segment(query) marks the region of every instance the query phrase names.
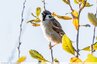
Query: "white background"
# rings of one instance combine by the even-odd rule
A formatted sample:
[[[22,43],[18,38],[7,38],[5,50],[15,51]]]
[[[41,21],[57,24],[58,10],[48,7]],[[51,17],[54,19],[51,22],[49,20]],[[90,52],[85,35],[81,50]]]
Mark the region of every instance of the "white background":
[[[0,0],[0,61],[4,62],[8,61],[11,56],[13,56],[13,60],[11,61],[16,61],[18,57],[17,54],[17,47],[19,32],[19,27],[21,19],[22,3],[25,1],[23,0]],[[34,49],[40,52],[46,59],[51,60],[50,53],[50,51],[48,47],[49,42],[44,38],[42,31],[40,27],[34,27],[29,23],[27,24],[26,22],[31,19],[33,19],[33,17],[31,15],[32,11],[34,14],[35,12],[36,7],[43,7],[41,0],[27,0],[26,5],[25,11],[24,14],[24,18],[23,29],[21,43],[22,41],[21,50],[21,56],[26,56],[27,58],[26,62],[32,62],[37,60],[31,58],[29,54],[29,50],[32,49]],[[68,5],[64,4],[61,0],[46,0],[46,8],[52,12],[55,12],[60,15],[65,15],[65,13],[70,13],[70,9]],[[81,26],[80,33],[79,48],[82,49],[82,48],[87,46],[91,44],[92,42],[93,30],[93,26],[92,24],[90,28],[82,27]],[[76,31],[74,26],[73,25],[71,20],[57,20],[61,23],[64,30],[69,37],[74,43],[73,43],[75,46],[76,36]],[[69,60],[73,56],[64,51],[61,47],[61,43],[53,48],[54,52],[54,57],[59,59],[60,61],[65,62]],[[92,7],[88,8],[86,8],[82,11],[80,20],[81,25],[84,24],[91,24],[88,19],[87,17],[87,13],[90,12],[95,13],[96,9],[95,1],[92,0],[88,1],[92,4],[95,4]],[[80,54],[81,52],[80,58],[82,58],[84,60],[89,52],[81,51]],[[72,5],[74,9],[78,10],[78,9],[77,5],[74,4],[72,0]],[[97,30],[96,32],[96,37],[97,35]]]

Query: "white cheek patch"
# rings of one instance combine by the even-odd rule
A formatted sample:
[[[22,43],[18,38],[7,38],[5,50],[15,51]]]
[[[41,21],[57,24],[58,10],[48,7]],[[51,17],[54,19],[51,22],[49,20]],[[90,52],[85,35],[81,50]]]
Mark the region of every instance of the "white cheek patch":
[[[46,19],[50,20],[48,19],[53,19],[53,16],[49,15],[48,16],[47,14]]]

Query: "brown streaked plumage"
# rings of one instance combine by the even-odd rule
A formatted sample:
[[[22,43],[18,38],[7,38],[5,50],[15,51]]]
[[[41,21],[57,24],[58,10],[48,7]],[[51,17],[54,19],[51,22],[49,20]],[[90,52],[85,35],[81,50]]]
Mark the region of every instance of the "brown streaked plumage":
[[[62,37],[65,33],[62,28],[59,22],[52,16],[50,12],[46,10],[45,12],[44,10],[42,14],[43,20],[41,23],[42,29],[45,36],[48,40],[48,41],[52,42],[56,44],[61,43],[61,41]]]

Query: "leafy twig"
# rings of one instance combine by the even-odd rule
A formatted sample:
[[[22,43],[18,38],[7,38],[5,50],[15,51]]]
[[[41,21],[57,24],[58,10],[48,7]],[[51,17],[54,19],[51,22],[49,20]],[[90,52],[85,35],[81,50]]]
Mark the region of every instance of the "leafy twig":
[[[19,39],[19,43],[17,49],[18,47],[18,58],[20,58],[20,53],[21,53],[20,49],[21,43],[22,45],[21,39],[22,31],[22,27],[24,19],[23,16],[24,16],[24,12],[25,8],[26,0],[25,0],[23,4],[23,8],[21,13],[21,17],[20,30]]]

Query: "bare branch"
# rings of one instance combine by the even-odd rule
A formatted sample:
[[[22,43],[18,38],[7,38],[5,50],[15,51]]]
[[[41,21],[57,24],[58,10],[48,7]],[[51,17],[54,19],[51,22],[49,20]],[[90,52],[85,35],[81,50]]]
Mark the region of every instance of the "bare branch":
[[[45,0],[41,1],[43,2],[44,10],[46,10],[46,5]]]
[[[79,34],[80,26],[78,28],[76,40],[76,45],[77,53],[76,57],[79,57]],[[87,0],[85,0],[84,6],[82,7],[81,8],[79,3],[79,10],[78,21],[78,25],[80,25],[80,17],[81,12],[84,8],[86,4]]]
[[[52,46],[50,41],[49,45],[51,53],[51,57],[52,61],[51,64],[53,64],[54,59],[53,52]]]
[[[20,52],[20,47],[22,43],[21,40],[22,31],[22,27],[24,19],[23,16],[24,16],[24,12],[25,8],[26,0],[25,0],[23,4],[23,8],[21,13],[21,17],[20,30],[19,39],[19,43],[17,49],[18,47],[18,58],[20,58],[21,50]]]

